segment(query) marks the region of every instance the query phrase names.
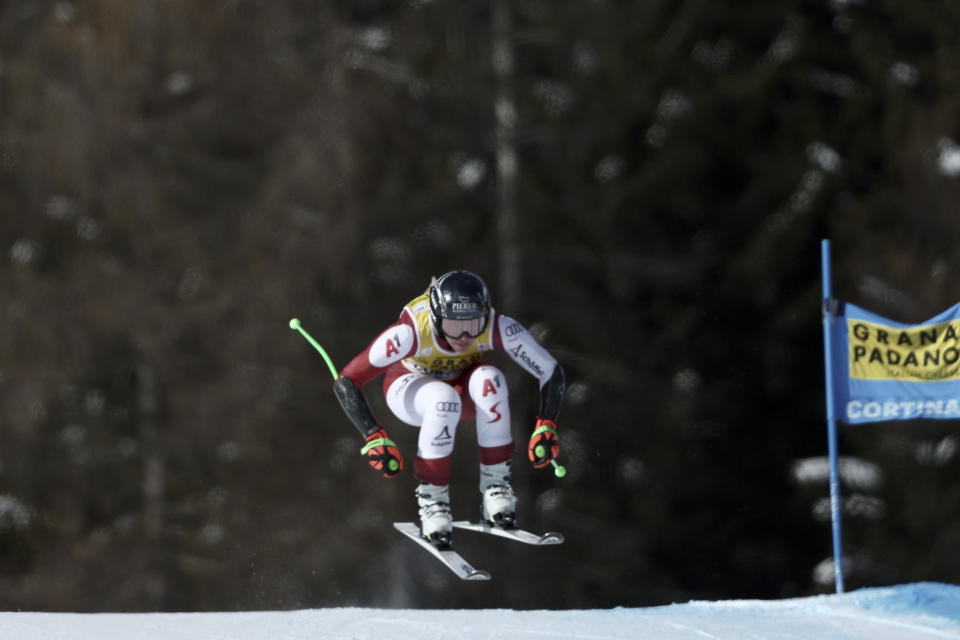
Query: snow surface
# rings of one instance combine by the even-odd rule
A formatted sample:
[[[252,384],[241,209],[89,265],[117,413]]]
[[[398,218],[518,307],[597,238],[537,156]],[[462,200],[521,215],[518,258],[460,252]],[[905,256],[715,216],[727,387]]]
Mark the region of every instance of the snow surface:
[[[168,640],[181,638],[195,640],[229,639],[280,640],[429,640],[435,638],[482,640],[506,637],[519,640],[547,638],[597,640],[633,638],[647,640],[901,640],[960,639],[960,586],[926,582],[899,586],[863,589],[844,594],[772,601],[753,600],[699,601],[658,607],[599,610],[434,610],[339,608],[278,612],[113,614],[39,613],[0,613],[0,639],[49,640]]]

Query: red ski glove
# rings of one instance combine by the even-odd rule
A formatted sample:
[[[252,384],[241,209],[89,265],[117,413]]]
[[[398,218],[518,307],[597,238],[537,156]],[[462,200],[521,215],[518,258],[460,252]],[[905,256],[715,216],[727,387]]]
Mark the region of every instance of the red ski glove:
[[[536,425],[528,445],[528,456],[534,467],[540,469],[550,466],[552,460],[556,459],[559,454],[559,445],[556,425],[553,421],[538,418]]]
[[[367,456],[370,466],[379,471],[386,477],[395,477],[403,468],[403,459],[401,453],[392,440],[390,440],[384,428],[380,429],[366,438],[366,444],[360,452]]]

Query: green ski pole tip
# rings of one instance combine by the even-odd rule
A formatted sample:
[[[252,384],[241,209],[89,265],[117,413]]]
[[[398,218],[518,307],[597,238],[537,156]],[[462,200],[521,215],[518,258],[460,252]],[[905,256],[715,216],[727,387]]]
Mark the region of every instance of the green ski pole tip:
[[[558,463],[554,460],[551,461],[555,467],[554,471],[556,478],[563,478],[566,474],[566,468]]]
[[[396,459],[391,459],[388,464],[388,468],[392,471],[397,471],[399,468],[399,463]]]
[[[292,318],[289,322],[289,327],[294,330],[296,330],[300,328],[300,323],[299,319],[296,318]]]
[[[546,453],[546,448],[542,445],[537,445],[535,448],[534,452],[536,457],[538,458],[542,458],[544,457]]]

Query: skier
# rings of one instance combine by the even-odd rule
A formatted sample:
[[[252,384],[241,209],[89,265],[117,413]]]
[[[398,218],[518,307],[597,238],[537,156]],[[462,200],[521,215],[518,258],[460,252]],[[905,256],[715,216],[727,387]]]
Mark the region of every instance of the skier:
[[[492,525],[509,529],[517,527],[517,497],[511,486],[511,461],[514,450],[507,385],[502,371],[482,360],[486,351],[503,350],[521,367],[539,379],[541,408],[528,444],[528,457],[536,469],[548,468],[559,453],[556,422],[565,389],[564,372],[558,363],[521,324],[493,309],[487,287],[481,278],[466,270],[453,270],[436,279],[428,290],[405,305],[398,320],[381,333],[343,369],[334,385],[335,394],[348,417],[366,438],[365,454],[370,465],[387,477],[396,476],[404,467],[401,453],[371,410],[362,388],[383,374],[383,390],[389,410],[402,422],[420,428],[417,454],[413,465],[421,535],[438,548],[452,547],[452,517],[449,493],[454,436],[460,420],[475,419],[479,449],[481,505],[482,520]]]

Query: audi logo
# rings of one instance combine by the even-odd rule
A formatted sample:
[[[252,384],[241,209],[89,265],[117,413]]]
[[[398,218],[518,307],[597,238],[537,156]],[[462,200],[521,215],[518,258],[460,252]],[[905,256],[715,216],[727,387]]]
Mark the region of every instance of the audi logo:
[[[460,402],[436,402],[436,410],[443,412],[456,412],[460,411]]]
[[[519,323],[515,323],[508,326],[505,330],[505,334],[508,338],[518,334],[522,332],[523,328]]]

